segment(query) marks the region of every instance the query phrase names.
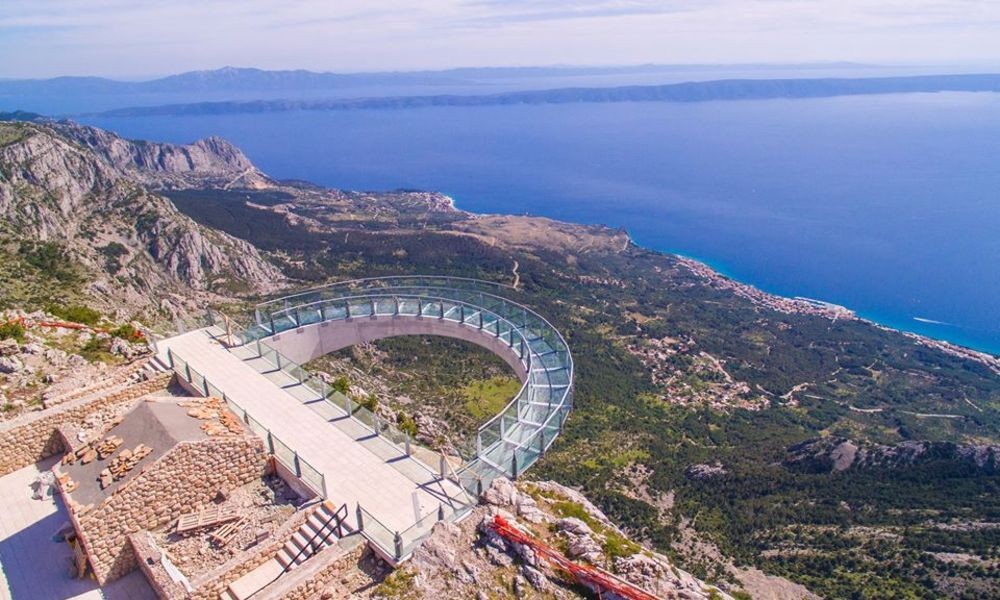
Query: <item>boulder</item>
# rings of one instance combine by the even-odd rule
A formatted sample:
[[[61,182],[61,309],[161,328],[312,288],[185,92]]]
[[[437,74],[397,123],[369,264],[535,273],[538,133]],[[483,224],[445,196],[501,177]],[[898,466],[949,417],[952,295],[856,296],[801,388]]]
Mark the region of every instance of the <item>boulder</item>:
[[[16,340],[9,338],[7,339],[0,340],[0,356],[11,356],[19,353],[20,349]]]
[[[9,374],[18,373],[24,370],[24,365],[19,359],[13,356],[0,356],[0,373]]]

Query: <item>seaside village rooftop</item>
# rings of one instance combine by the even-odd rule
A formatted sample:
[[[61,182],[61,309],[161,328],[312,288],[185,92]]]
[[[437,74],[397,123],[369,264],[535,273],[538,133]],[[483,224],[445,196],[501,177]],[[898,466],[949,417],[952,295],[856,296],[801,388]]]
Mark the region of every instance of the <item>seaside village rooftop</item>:
[[[573,364],[561,336],[536,315],[473,284],[417,281],[359,282],[350,288],[258,309],[258,323],[244,330],[227,318],[151,344],[149,351],[89,385],[47,400],[45,408],[0,423],[0,493],[13,500],[0,520],[0,557],[13,598],[308,598],[334,577],[344,580],[345,564],[383,573],[408,560],[438,522],[461,523],[496,479],[512,479],[538,459],[558,434],[569,408]],[[505,411],[481,427],[472,458],[433,452],[298,366],[317,356],[372,339],[409,334],[454,336],[484,346],[505,359],[524,384]]]

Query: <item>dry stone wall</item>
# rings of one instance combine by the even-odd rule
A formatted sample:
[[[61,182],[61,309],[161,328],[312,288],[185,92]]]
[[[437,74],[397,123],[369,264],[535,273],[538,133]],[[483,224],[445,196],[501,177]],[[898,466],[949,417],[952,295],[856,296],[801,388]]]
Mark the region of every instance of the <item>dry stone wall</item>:
[[[173,580],[168,573],[162,562],[162,552],[152,541],[147,531],[128,535],[129,544],[134,551],[136,563],[143,572],[150,586],[161,600],[180,600],[188,597],[188,593],[182,584]]]
[[[266,541],[235,556],[215,570],[195,579],[191,582],[195,589],[191,596],[192,600],[217,600],[230,584],[275,556],[291,537],[305,522],[312,510],[298,510],[290,517]]]
[[[163,374],[150,380],[109,391],[96,397],[89,396],[37,412],[29,413],[10,421],[0,424],[0,477],[66,450],[63,437],[59,432],[60,427],[68,431],[84,425],[87,417],[105,409],[134,404],[141,397],[159,390],[165,389],[170,380],[171,374]]]
[[[343,548],[335,544],[326,548],[300,566],[283,577],[260,593],[259,600],[309,600],[321,597],[322,590],[336,578],[358,563],[364,552],[364,546],[345,552]]]
[[[163,526],[183,514],[195,511],[211,502],[220,489],[234,489],[264,476],[266,465],[266,454],[260,439],[250,434],[180,443],[98,506],[77,516],[79,533],[98,581],[103,585],[128,573],[136,567],[134,553],[127,539],[130,534]]]

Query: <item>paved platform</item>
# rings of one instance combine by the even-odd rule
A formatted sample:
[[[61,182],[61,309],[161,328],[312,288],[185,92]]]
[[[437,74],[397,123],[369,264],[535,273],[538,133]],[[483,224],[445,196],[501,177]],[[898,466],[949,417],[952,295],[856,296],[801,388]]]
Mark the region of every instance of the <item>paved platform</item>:
[[[39,500],[33,499],[31,485],[41,471],[50,469],[56,458],[20,470],[0,478],[0,496],[5,500],[0,515],[0,600],[61,600],[68,599],[91,600],[154,600],[156,595],[146,582],[141,572],[136,571],[101,590],[94,580],[71,577],[72,551],[67,543],[53,541],[53,536],[70,518],[57,496]]]
[[[201,329],[158,342],[158,349],[164,360],[168,348],[176,356],[186,361],[210,382],[324,476],[329,499],[337,505],[346,503],[350,510],[350,523],[354,524],[354,508],[358,503],[389,530],[403,532],[423,518],[425,523],[443,506],[449,511],[467,502],[468,498],[460,487],[449,480],[438,477],[434,469],[401,452],[397,447],[374,435],[360,423],[346,417],[343,411],[325,401],[310,397],[306,389],[284,373],[267,371],[248,347],[231,353]]]

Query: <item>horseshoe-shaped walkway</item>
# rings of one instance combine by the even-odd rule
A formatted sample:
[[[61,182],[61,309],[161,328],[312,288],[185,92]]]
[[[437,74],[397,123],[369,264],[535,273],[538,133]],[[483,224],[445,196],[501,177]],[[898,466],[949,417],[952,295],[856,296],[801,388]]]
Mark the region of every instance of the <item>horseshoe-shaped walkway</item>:
[[[442,277],[394,277],[347,282],[282,298],[256,307],[256,323],[244,331],[224,322],[159,342],[158,354],[197,390],[222,397],[268,444],[277,458],[319,494],[353,508],[355,525],[390,559],[403,560],[439,518],[458,518],[474,504],[476,496],[497,476],[516,477],[541,457],[558,435],[571,406],[573,362],[564,338],[541,316],[502,295],[513,289],[474,280]],[[299,366],[319,356],[356,344],[398,335],[439,335],[466,340],[487,348],[505,360],[522,381],[522,388],[503,411],[478,428],[475,454],[462,461],[437,455],[420,447],[376,415],[333,390]]]

